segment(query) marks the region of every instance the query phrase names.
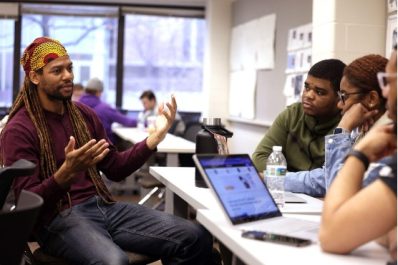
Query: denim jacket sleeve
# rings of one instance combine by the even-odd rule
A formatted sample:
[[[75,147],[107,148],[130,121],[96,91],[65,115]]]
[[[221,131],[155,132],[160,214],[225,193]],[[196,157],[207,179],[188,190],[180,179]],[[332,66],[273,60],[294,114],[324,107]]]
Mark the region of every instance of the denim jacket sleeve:
[[[314,169],[309,171],[291,172],[287,173],[285,181],[285,190],[287,191],[303,193],[313,196],[324,196],[327,190],[341,166],[345,157],[353,145],[353,141],[349,133],[341,133],[339,134],[334,134],[325,136],[325,162],[323,167]]]
[[[320,168],[317,168],[309,171],[289,172],[286,174],[285,183],[285,190],[298,193],[304,193],[311,196],[318,197],[325,195],[325,181],[324,174],[325,176],[324,167]]]
[[[351,149],[355,141],[355,137],[348,133],[341,133],[339,134],[334,134],[325,136],[325,162],[323,167],[314,169],[309,171],[289,172],[286,174],[285,183],[285,190],[298,193],[304,193],[313,196],[324,196],[342,166],[346,156]],[[377,163],[372,163],[365,175],[363,186],[366,186],[378,178],[380,169],[392,158],[387,157],[381,160]]]
[[[356,138],[349,135],[345,133],[325,136],[325,176],[326,190],[328,189],[342,166],[345,158],[353,146]],[[365,173],[363,183],[363,187],[368,185],[378,178],[380,169],[387,163],[390,161],[391,157],[386,157],[375,163],[371,163],[368,169]]]
[[[389,157],[385,157],[378,161],[370,164],[368,169],[365,174],[365,177],[363,182],[363,186],[367,186],[377,179],[380,175],[379,173],[382,168],[387,165],[389,165],[393,163],[394,156],[387,156]]]
[[[325,136],[325,181],[326,187],[325,185],[326,190],[328,189],[342,166],[345,158],[348,153],[351,149],[354,141],[351,137],[349,133],[341,133],[339,134],[333,134]]]

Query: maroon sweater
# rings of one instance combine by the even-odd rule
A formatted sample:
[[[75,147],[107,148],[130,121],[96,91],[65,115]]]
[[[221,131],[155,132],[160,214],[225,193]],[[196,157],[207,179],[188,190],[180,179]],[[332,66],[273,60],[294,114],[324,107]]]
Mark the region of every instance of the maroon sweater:
[[[39,225],[47,224],[54,218],[57,213],[57,202],[62,199],[62,210],[69,207],[68,203],[67,192],[69,191],[73,205],[79,204],[97,194],[95,187],[87,171],[78,173],[76,176],[75,181],[67,191],[63,189],[54,181],[54,176],[44,179],[40,171],[40,148],[37,132],[29,116],[25,107],[23,107],[17,112],[4,129],[4,134],[1,140],[0,144],[5,166],[10,165],[17,160],[23,158],[31,161],[37,165],[35,172],[32,176],[16,178],[13,184],[15,196],[19,196],[22,189],[34,192],[41,196],[44,200],[44,205],[39,220]],[[114,181],[118,181],[122,180],[136,170],[140,168],[151,155],[154,152],[148,148],[145,140],[122,152],[118,152],[114,146],[110,145],[110,151],[106,157],[97,165],[97,169],[103,172],[107,178]],[[65,148],[69,140],[69,137],[73,135],[72,125],[67,111],[62,115],[56,114],[51,112],[45,111],[50,136],[52,141],[53,151],[55,156],[58,169],[65,160]],[[92,109],[80,103],[75,103],[81,112],[85,120],[92,138],[97,140],[106,139],[110,142],[107,138],[106,133],[100,121]]]

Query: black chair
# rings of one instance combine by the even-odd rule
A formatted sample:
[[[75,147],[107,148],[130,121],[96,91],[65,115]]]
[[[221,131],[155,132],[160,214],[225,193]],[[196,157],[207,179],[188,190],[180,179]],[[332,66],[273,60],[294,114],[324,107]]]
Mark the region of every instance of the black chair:
[[[10,190],[14,178],[22,176],[27,176],[33,174],[36,166],[35,164],[29,161],[24,159],[20,159],[9,166],[8,167],[0,168],[0,210],[3,209],[5,202]]]
[[[198,132],[202,129],[202,124],[199,122],[191,122],[186,124],[186,128],[183,136],[182,137],[188,140],[196,143],[196,136]]]
[[[0,264],[24,264],[23,254],[27,246],[27,242],[30,234],[34,226],[35,222],[43,203],[42,198],[36,194],[28,191],[22,190],[17,207],[13,210],[8,212],[0,212],[0,232],[1,236],[0,243]]]
[[[12,164],[11,166],[0,169],[0,209],[9,208],[0,212],[0,264],[15,265],[24,264],[23,255],[30,234],[33,228],[43,202],[42,198],[36,194],[23,190],[18,199],[16,207],[4,207],[5,201],[9,192],[12,182],[15,177],[31,175],[34,171],[36,165],[28,161],[21,159]]]
[[[202,124],[199,122],[191,122],[186,124],[186,128],[183,137],[184,138],[188,140],[196,143],[196,136],[198,132],[202,129]],[[179,154],[179,165],[182,167],[195,167],[194,163],[192,159],[192,154]]]

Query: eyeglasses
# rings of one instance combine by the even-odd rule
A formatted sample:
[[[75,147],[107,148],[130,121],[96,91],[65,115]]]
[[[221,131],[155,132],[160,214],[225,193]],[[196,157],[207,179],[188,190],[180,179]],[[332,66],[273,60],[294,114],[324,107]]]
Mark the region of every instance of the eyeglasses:
[[[384,90],[386,89],[389,83],[389,78],[393,78],[397,76],[397,74],[396,73],[392,73],[378,72],[377,75],[378,82],[381,89]]]
[[[348,98],[351,95],[360,94],[364,94],[368,92],[356,92],[348,93],[339,91],[337,92],[339,97],[343,104],[345,104],[345,102]]]

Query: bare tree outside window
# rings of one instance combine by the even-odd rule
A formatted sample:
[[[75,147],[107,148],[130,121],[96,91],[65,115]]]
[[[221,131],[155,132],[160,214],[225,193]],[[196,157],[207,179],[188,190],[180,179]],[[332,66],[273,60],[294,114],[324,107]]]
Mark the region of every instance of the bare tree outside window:
[[[179,110],[188,111],[201,111],[203,99],[203,69],[204,47],[206,31],[205,19],[132,14],[125,15],[124,42],[124,56],[123,61],[124,67],[122,108],[130,110],[141,110],[142,106],[139,97],[143,90],[150,89],[154,90],[159,101],[168,100],[171,93],[176,94]],[[90,78],[97,77],[104,81],[104,92],[101,99],[114,106],[116,102],[116,77],[118,26],[119,7],[97,6],[29,4],[21,4],[22,28],[21,53],[32,40],[41,36],[48,36],[59,40],[64,44],[74,64],[75,83],[81,83],[85,85]],[[14,20],[0,19],[0,107],[10,107],[12,103],[13,85],[13,78]],[[20,67],[20,85],[22,85],[24,74]]]
[[[10,107],[12,104],[13,80],[13,58],[14,36],[14,20],[8,19],[0,19],[0,107]]]
[[[179,110],[193,111],[197,111],[201,109],[202,82],[203,70],[204,28],[205,23],[204,19],[198,19],[175,17],[147,16],[146,15],[126,15],[125,37],[124,66],[123,108],[136,110],[142,108],[139,97],[143,90],[152,89],[156,94],[159,99],[167,99],[172,92],[176,95],[179,105]]]
[[[104,87],[103,100],[114,106],[116,98],[114,73],[109,73],[110,65],[116,65],[116,49],[117,19],[113,18],[70,16],[44,15],[23,15],[22,43],[21,48],[23,49],[34,39],[40,36],[49,36],[62,42],[65,46],[73,62],[74,66],[75,83],[80,83],[84,84],[92,77],[97,77],[104,81]],[[22,70],[20,75],[24,76]]]

